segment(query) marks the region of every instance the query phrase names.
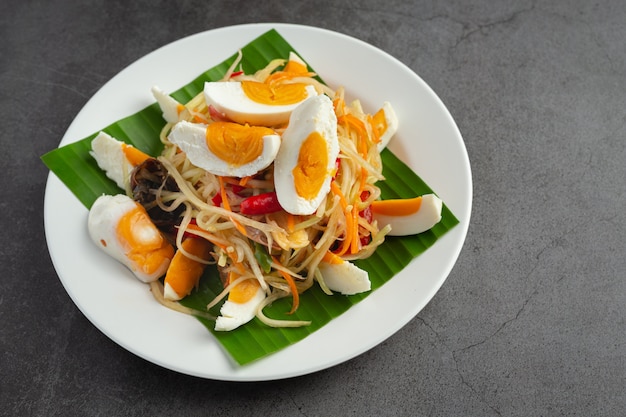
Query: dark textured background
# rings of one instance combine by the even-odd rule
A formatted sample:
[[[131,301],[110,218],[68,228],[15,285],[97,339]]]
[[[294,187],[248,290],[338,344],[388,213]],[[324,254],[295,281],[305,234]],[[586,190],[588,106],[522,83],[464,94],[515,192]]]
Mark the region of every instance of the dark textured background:
[[[601,1],[362,1],[254,2],[236,1],[6,1],[0,4],[0,115],[3,172],[0,297],[0,415],[135,415],[282,415],[325,416],[334,415],[619,416],[626,410],[626,264],[625,260],[626,98],[626,4],[621,0]],[[473,170],[474,202],[468,238],[458,262],[440,292],[416,318],[383,344],[348,362],[311,375],[267,383],[227,383],[199,379],[168,371],[130,354],[100,333],[76,308],[62,286],[49,259],[43,228],[43,200],[47,171],[38,156],[54,148],[81,107],[111,77],[148,52],[187,35],[217,27],[250,22],[285,22],[319,26],[357,37],[388,52],[412,68],[438,93],[456,120],[465,139]]]

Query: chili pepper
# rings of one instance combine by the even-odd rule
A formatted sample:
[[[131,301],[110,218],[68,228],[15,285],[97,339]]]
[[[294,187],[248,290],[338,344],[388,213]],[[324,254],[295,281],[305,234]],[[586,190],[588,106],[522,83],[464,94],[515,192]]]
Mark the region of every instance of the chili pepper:
[[[277,197],[276,192],[269,192],[249,197],[243,200],[240,205],[240,213],[247,215],[257,215],[270,213],[282,210]]]
[[[365,208],[365,209],[359,212],[359,215],[365,219],[370,224],[373,220],[373,213],[370,205]],[[371,236],[369,233],[360,237],[360,242],[362,246],[367,245],[371,240]],[[369,191],[363,191],[360,196],[361,200],[364,201],[369,197]]]
[[[219,207],[220,207],[222,202],[222,198],[221,193],[217,192],[211,200],[214,206]]]

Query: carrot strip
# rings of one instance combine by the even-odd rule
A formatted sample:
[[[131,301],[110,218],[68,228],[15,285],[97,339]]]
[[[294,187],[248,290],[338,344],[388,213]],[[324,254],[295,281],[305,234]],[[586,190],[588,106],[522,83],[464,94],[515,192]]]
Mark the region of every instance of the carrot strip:
[[[352,228],[353,228],[351,236],[350,249],[350,253],[353,254],[357,253],[359,250],[359,242],[358,223],[358,219],[359,213],[356,204],[352,207]]]
[[[289,232],[293,232],[295,228],[295,216],[291,214],[288,213],[287,216],[287,228]]]
[[[357,135],[357,149],[360,154],[365,158],[367,157],[367,145],[366,143],[367,131],[363,122],[354,116],[350,114],[345,114],[338,119],[338,123],[345,123],[346,126],[352,128],[356,131]]]
[[[292,297],[293,299],[292,304],[292,308],[288,314],[292,314],[298,309],[299,303],[299,294],[293,277],[286,272],[278,268],[278,271],[287,283],[292,293]],[[272,257],[275,264],[281,265],[278,260],[274,257]]]

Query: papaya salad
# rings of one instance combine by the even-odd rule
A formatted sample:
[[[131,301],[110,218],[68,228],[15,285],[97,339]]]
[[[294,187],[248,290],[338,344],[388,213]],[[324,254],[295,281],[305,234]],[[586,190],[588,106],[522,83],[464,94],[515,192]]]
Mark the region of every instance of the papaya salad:
[[[88,216],[88,232],[97,246],[130,269],[138,279],[150,285],[154,298],[164,305],[178,311],[215,320],[215,331],[231,331],[255,318],[272,327],[303,327],[311,322],[288,318],[299,307],[300,295],[316,284],[327,294],[351,295],[371,290],[369,275],[352,261],[369,257],[387,236],[417,234],[431,228],[441,220],[442,201],[433,194],[398,200],[381,200],[377,183],[384,180],[380,154],[397,130],[398,120],[391,104],[385,101],[375,113],[367,113],[358,100],[347,101],[343,88],[333,90],[322,82],[293,51],[288,57],[271,61],[265,68],[247,75],[240,67],[241,52],[220,81],[205,82],[203,91],[186,103],[180,103],[157,87],[151,89],[166,122],[161,132],[162,153],[154,158],[102,131],[91,142],[91,154],[101,169],[124,191],[117,195],[102,195],[93,203]],[[178,303],[196,289],[207,265],[216,265],[224,290],[200,312]],[[284,297],[291,298],[291,310],[281,319],[266,317],[263,308]],[[217,317],[208,311],[221,304]]]

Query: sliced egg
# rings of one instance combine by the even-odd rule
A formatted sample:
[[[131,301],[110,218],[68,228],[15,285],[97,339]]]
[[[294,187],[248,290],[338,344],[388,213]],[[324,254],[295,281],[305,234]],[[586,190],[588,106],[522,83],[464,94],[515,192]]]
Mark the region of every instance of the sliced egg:
[[[330,190],[330,184],[335,168],[335,162],[339,152],[337,132],[337,120],[331,100],[326,95],[320,95],[308,99],[294,110],[290,118],[289,124],[282,136],[282,144],[275,161],[274,170],[274,178],[277,196],[280,204],[290,214],[307,215],[315,212]]]
[[[104,195],[100,196],[91,207],[88,217],[88,231],[91,238],[98,247],[130,269],[138,279],[144,282],[150,282],[156,280],[165,274],[174,255],[174,248],[162,235],[153,223],[143,207],[126,195],[121,194],[116,196]]]
[[[389,102],[384,102],[382,107],[375,113],[372,119],[373,126],[377,131],[380,140],[377,145],[378,151],[382,151],[388,144],[390,140],[397,131],[398,129],[398,119],[393,108]]]
[[[288,62],[286,64],[283,70],[285,72],[295,74],[308,74],[308,70],[307,65],[295,52],[291,51],[289,54]]]
[[[251,278],[241,282],[231,289],[228,298],[221,307],[220,314],[216,319],[215,328],[216,331],[230,331],[248,322],[254,318],[259,307],[264,300],[266,295],[256,278]]]
[[[435,194],[426,194],[425,195],[413,198],[403,199],[379,200],[372,202],[371,206],[373,219],[377,221],[379,228],[384,228],[387,224],[391,226],[390,236],[403,236],[421,233],[430,229],[440,221],[443,203]]]
[[[174,126],[169,135],[168,139],[186,153],[187,157],[191,163],[216,175],[242,177],[252,175],[269,166],[274,160],[280,147],[281,139],[273,130],[264,127],[244,125],[228,122],[215,122],[208,125],[190,123],[186,121],[181,121]]]
[[[211,257],[210,252],[213,245],[205,239],[192,237],[184,240],[172,259],[164,279],[164,298],[176,301],[181,299],[190,294],[192,290],[196,287]]]
[[[232,81],[228,82],[206,82],[204,88],[204,94],[207,105],[211,105],[218,111],[231,120],[241,124],[248,124],[260,126],[274,126],[283,124],[287,122],[291,113],[297,106],[308,98],[317,95],[315,88],[311,85],[300,83],[280,83],[272,85],[255,81]]]
[[[161,109],[164,120],[170,123],[175,123],[179,121],[179,115],[180,111],[185,107],[173,98],[164,92],[157,86],[153,86],[151,90],[154,97],[159,105]]]
[[[130,177],[130,174],[134,167],[140,164],[151,156],[130,145],[116,139],[104,132],[100,132],[91,142],[92,151],[90,152],[91,156],[95,159],[99,167],[105,172],[106,176],[114,181],[121,189],[125,189]]]
[[[351,295],[369,291],[371,288],[368,272],[359,268],[350,262],[344,260],[338,256],[329,253],[319,265],[318,268],[327,287],[331,290],[346,295]]]

